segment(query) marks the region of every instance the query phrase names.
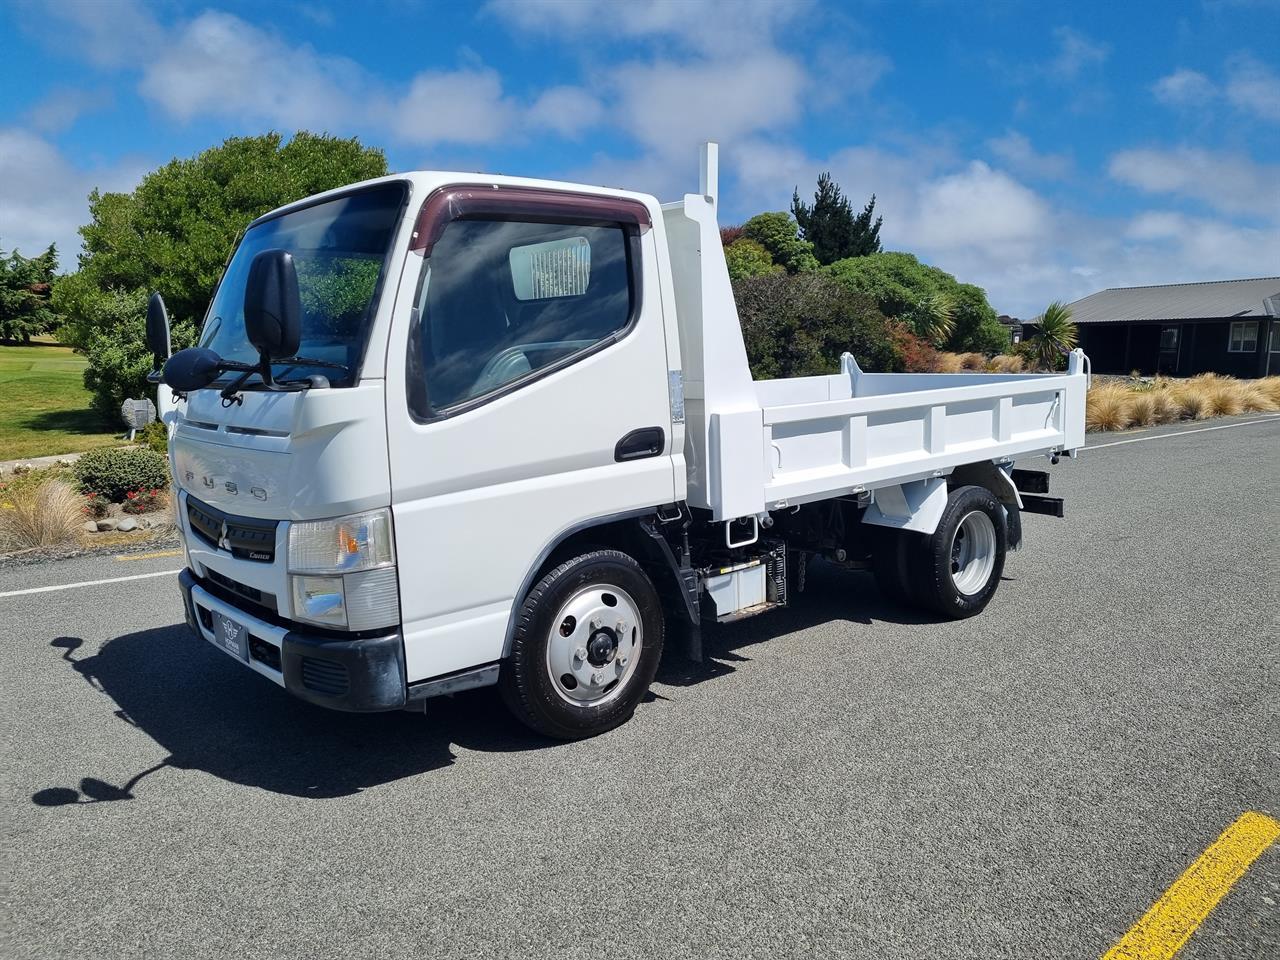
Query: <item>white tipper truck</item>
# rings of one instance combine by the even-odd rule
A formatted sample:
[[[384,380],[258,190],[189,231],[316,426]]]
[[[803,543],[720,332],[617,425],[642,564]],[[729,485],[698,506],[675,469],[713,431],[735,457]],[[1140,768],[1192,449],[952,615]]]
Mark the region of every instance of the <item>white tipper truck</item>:
[[[947,619],[977,615],[997,590],[1008,551],[1020,545],[1022,512],[1062,514],[1043,471],[1013,469],[1014,458],[1071,456],[1083,444],[1087,362],[1080,350],[1070,354],[1065,374],[865,374],[847,353],[833,375],[753,381],[718,231],[715,144],[703,148],[700,191],[666,205],[645,194],[551,181],[434,171],[394,175],[314,196],[259,217],[244,233],[210,304],[199,345],[169,355],[168,320],[157,295],[148,316],[148,343],[155,356],[187,567],[179,576],[188,624],[199,636],[299,698],[343,711],[418,709],[427,698],[497,683],[515,716],[547,736],[572,739],[601,733],[627,720],[654,678],[667,636],[699,659],[702,622],[737,620],[795,602],[811,558],[871,570],[889,597]]]

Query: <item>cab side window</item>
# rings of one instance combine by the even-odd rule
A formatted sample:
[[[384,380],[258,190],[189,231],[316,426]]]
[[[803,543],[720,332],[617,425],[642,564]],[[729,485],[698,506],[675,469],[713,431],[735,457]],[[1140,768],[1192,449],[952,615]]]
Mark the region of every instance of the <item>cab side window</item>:
[[[454,220],[444,230],[425,264],[418,300],[419,327],[413,344],[410,376],[424,382],[411,384],[411,402],[420,417],[438,416],[460,406],[499,393],[540,372],[569,363],[614,339],[629,327],[637,302],[632,232],[622,225],[580,225],[476,218]]]

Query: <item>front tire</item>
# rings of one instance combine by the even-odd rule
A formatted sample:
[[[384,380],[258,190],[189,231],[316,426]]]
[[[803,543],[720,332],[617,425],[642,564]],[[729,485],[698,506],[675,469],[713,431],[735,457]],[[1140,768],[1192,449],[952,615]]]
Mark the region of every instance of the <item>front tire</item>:
[[[519,609],[510,658],[500,673],[499,686],[506,705],[519,720],[545,736],[568,740],[590,737],[608,731],[628,720],[653,680],[661,657],[664,625],[660,600],[652,582],[633,558],[616,550],[598,550],[566,560],[547,573],[532,589]]]

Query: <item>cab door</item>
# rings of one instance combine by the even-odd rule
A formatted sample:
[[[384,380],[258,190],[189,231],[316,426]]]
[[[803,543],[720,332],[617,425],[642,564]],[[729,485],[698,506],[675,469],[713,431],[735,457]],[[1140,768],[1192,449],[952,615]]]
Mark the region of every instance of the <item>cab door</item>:
[[[559,537],[594,520],[653,507],[676,500],[667,359],[651,211],[640,200],[556,191],[485,186],[439,189],[423,204],[388,350],[387,415],[393,505],[408,678],[411,683],[501,659],[511,611],[527,579]]]

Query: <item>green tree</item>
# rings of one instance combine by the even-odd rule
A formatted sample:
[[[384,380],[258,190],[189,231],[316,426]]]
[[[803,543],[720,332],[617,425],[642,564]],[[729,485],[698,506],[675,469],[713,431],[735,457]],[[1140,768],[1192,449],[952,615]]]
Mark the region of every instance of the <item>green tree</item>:
[[[813,244],[800,238],[798,226],[789,213],[779,211],[758,214],[742,225],[743,236],[760,244],[770,255],[773,261],[791,274],[815,271],[819,266],[813,252]]]
[[[228,140],[191,158],[173,160],[147,175],[132,193],[91,193],[89,223],[80,230],[85,243],[78,273],[59,280],[54,292],[54,306],[67,318],[59,336],[88,356],[85,384],[94,394],[94,408],[114,419],[122,399],[147,395],[145,376],[151,363],[143,338],[146,296],[155,289],[164,295],[173,323],[173,349],[191,344],[235,242],[252,220],[274,208],[328,189],[386,174],[386,160],[381,150],[364,146],[357,140],[300,132],[287,142],[277,133]]]
[[[768,251],[759,242],[742,236],[725,248],[725,256],[730,278],[736,280],[782,272],[784,268],[774,263]]]
[[[870,298],[856,293],[821,273],[792,274],[778,273],[735,281],[734,292],[752,375],[759,379],[836,373],[842,352],[851,352],[865,370],[887,372],[902,370],[902,357],[895,346],[893,330]]]
[[[1029,339],[1031,353],[1040,368],[1052,370],[1065,367],[1065,354],[1076,347],[1078,340],[1078,328],[1073,321],[1070,307],[1056,300],[1049,305],[1041,316],[1034,321],[1034,328]]]
[[[871,197],[861,214],[855,215],[851,203],[827,172],[819,176],[812,206],[799,199],[798,186],[793,192],[791,211],[800,229],[800,236],[813,244],[814,254],[820,265],[828,265],[838,260],[880,252],[879,232],[884,218],[874,218],[875,196]]]
[[[974,285],[958,283],[952,275],[921,262],[910,254],[899,252],[883,252],[838,261],[825,269],[829,274],[853,290],[870,296],[886,316],[902,320],[919,336],[936,346],[960,352],[996,353],[1007,344],[1007,336],[982,290]]]
[[[15,249],[6,257],[0,252],[0,340],[19,340],[26,343],[34,336],[49,332],[58,323],[59,317],[52,305],[52,293],[55,283],[58,259],[55,245],[51,244],[43,253],[33,258],[24,257]]]
[[[145,380],[152,367],[152,357],[145,345],[145,321],[148,293],[140,288],[132,291],[116,289],[96,294],[84,301],[89,322],[87,340],[82,348],[89,359],[84,376],[85,387],[94,395],[90,405],[106,423],[119,422],[121,404],[126,399],[153,396],[156,388]],[[190,319],[178,318],[171,325],[172,346],[175,351],[192,345],[196,338],[196,327]]]
[[[131,194],[94,192],[90,196],[90,223],[80,230],[85,242],[80,271],[96,290],[160,290],[172,315],[200,322],[235,241],[252,220],[274,208],[316,193],[387,173],[383,151],[363,146],[358,140],[299,132],[286,144],[279,133],[229,140],[190,159],[176,159],[148,174]],[[74,331],[80,332],[79,317],[71,317]]]

